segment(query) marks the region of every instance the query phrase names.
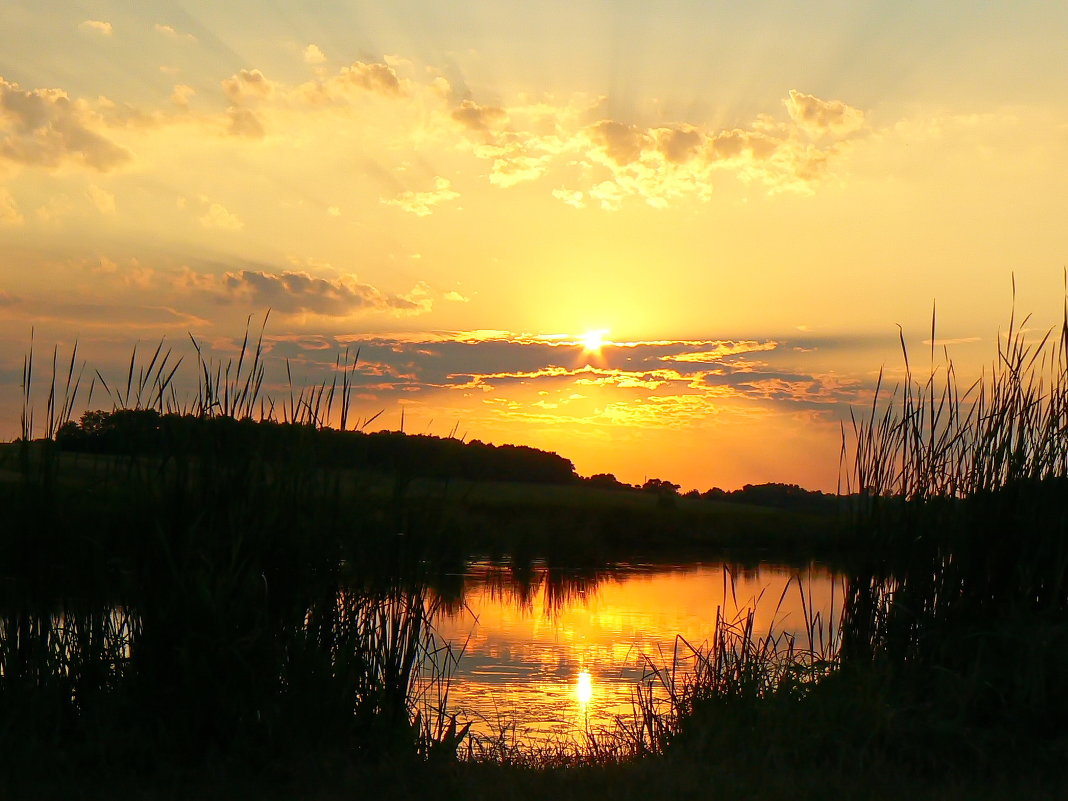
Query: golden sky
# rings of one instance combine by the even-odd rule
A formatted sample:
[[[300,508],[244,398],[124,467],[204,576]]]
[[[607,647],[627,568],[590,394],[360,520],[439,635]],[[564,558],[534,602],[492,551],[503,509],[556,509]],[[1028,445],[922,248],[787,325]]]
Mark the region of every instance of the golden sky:
[[[288,356],[296,378],[313,384],[328,375],[341,349],[360,347],[358,412],[394,429],[404,409],[406,430],[555,448],[585,473],[610,471],[631,482],[658,475],[700,489],[776,480],[833,489],[838,471],[839,426],[851,403],[865,403],[879,368],[898,369],[896,323],[922,352],[936,300],[940,335],[965,362],[988,359],[1009,311],[1011,275],[1016,274],[1018,308],[1035,313],[1036,329],[1058,320],[1063,296],[1068,160],[1068,5],[1047,2],[925,3],[500,2],[54,3],[6,0],[0,10],[0,400],[5,437],[17,434],[18,381],[32,326],[38,346],[73,346],[104,376],[124,374],[133,345],[166,339],[185,353],[190,332],[223,356],[239,345],[248,316],[272,311],[267,330],[270,384],[281,392]],[[599,331],[604,347],[590,350],[586,334]]]

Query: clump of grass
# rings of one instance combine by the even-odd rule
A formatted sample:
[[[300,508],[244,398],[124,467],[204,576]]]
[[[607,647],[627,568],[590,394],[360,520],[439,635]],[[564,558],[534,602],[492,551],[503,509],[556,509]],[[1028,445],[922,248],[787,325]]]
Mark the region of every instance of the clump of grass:
[[[445,761],[459,749],[468,732],[446,715],[450,650],[433,635],[433,609],[415,554],[380,536],[380,529],[397,530],[340,493],[337,479],[320,470],[315,438],[302,435],[339,420],[342,427],[355,425],[349,407],[354,359],[339,355],[333,381],[291,392],[283,404],[264,395],[263,334],[255,339],[247,332],[236,358],[215,363],[196,342],[198,387],[185,401],[175,383],[181,361],[162,342],[144,357],[135,347],[122,380],[110,383],[98,373],[86,393],[75,349],[68,364],[53,353],[44,430],[35,429],[33,349],[25,359],[19,486],[0,485],[9,523],[0,534],[0,701],[0,749],[10,756],[0,781],[16,784],[60,754],[70,766],[141,773],[204,765],[361,762],[380,758]],[[96,385],[111,398],[113,413],[82,419],[90,425],[121,417],[114,435],[125,438],[108,456],[68,457],[54,447],[56,437],[71,432],[73,411],[90,402]],[[279,423],[287,436],[273,439],[253,435],[259,423]],[[154,448],[143,448],[142,435],[153,437]]]
[[[811,599],[806,597],[800,581],[789,581],[779,598],[768,631],[756,630],[756,608],[761,599],[756,597],[748,607],[740,608],[734,595],[734,579],[725,568],[724,581],[729,582],[736,612],[728,617],[723,607],[717,607],[710,642],[697,646],[678,636],[669,660],[647,658],[647,674],[636,689],[632,719],[620,721],[620,733],[636,754],[664,754],[679,748],[694,749],[694,742],[718,736],[717,727],[743,707],[750,711],[784,702],[794,703],[807,696],[817,684],[837,669],[840,629],[833,618],[834,598],[830,620],[813,610]],[[800,635],[775,628],[784,599],[795,585],[802,601],[803,629]],[[699,750],[709,745],[701,742]]]
[[[1068,461],[1068,304],[1061,325],[1035,340],[1013,313],[1007,331],[999,337],[995,361],[974,383],[962,390],[947,354],[944,365],[933,364],[927,377],[917,379],[905,350],[905,380],[888,400],[875,399],[866,418],[853,418],[850,442],[853,457],[851,489],[857,493],[856,531],[870,544],[870,561],[851,579],[843,637],[843,659],[847,664],[874,665],[889,676],[900,704],[915,704],[962,739],[979,744],[993,737],[1020,742],[1064,734],[1062,721],[1068,712],[1068,692],[1060,678],[1068,666]]]

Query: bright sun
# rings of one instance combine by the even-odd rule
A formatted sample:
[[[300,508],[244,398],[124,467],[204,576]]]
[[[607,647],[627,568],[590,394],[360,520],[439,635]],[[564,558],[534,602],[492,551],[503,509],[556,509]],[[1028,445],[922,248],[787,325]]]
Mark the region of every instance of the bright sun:
[[[598,330],[589,331],[582,335],[580,340],[586,352],[595,353],[599,353],[606,342],[604,337],[608,332],[607,328]]]

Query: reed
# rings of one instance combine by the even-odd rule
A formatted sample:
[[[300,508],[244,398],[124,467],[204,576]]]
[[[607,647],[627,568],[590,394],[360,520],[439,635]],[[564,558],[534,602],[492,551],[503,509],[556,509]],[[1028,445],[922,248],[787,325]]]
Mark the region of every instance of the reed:
[[[782,703],[800,703],[821,681],[838,669],[840,623],[815,611],[799,578],[788,582],[774,609],[770,626],[765,632],[755,628],[760,597],[740,608],[735,597],[733,576],[724,569],[724,583],[734,601],[735,614],[729,616],[721,605],[716,610],[711,639],[697,646],[678,636],[669,658],[646,658],[647,672],[635,692],[632,718],[620,721],[621,734],[635,754],[665,754],[678,747],[693,748],[692,741],[712,735],[742,707],[749,711]],[[780,611],[789,591],[799,593],[804,615],[799,633],[776,628],[776,621],[781,622]]]
[[[1068,666],[1068,649],[1063,644],[1068,628],[1068,394],[1068,304],[1061,325],[1034,338],[1013,311],[992,363],[973,384],[961,389],[952,360],[934,363],[926,376],[917,379],[902,340],[905,368],[904,383],[885,400],[877,395],[865,417],[854,416],[845,450],[853,455],[850,488],[856,494],[855,525],[858,537],[870,544],[869,560],[851,580],[843,633],[843,658],[846,663],[874,664],[891,673],[905,700],[927,693],[926,705],[969,731],[1008,727],[1022,736],[1057,734],[1068,706],[1068,695],[1058,678]]]
[[[135,346],[122,378],[110,380],[98,371],[87,389],[75,346],[68,359],[53,351],[45,396],[34,388],[41,378],[32,347],[24,361],[20,485],[0,485],[8,520],[0,534],[0,565],[0,749],[5,752],[0,778],[9,787],[62,754],[74,776],[81,767],[139,775],[190,765],[359,763],[383,758],[438,762],[454,758],[468,731],[446,713],[452,652],[433,635],[434,608],[415,554],[379,534],[398,530],[340,492],[337,477],[323,473],[313,432],[338,421],[344,429],[362,425],[350,409],[356,355],[339,354],[333,379],[307,389],[291,386],[285,403],[266,396],[264,334],[247,330],[236,356],[220,362],[194,339],[196,382],[192,395],[180,389],[182,359],[162,341],[147,351]],[[55,440],[122,418],[111,455],[61,454]],[[81,427],[72,423],[75,412],[91,403],[96,386],[111,400],[111,414],[83,413]],[[44,429],[38,429],[33,406],[45,397]]]

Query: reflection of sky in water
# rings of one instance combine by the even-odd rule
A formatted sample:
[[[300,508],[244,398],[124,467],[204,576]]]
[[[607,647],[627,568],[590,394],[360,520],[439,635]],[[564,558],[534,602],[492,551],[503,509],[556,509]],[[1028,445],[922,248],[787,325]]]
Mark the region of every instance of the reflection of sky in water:
[[[831,606],[840,607],[841,593],[826,570],[818,567],[799,569],[766,565],[733,574],[733,588],[721,564],[624,567],[591,575],[552,573],[542,569],[514,577],[509,569],[476,562],[464,579],[464,608],[439,621],[438,633],[458,646],[467,643],[450,688],[450,707],[463,718],[473,720],[473,732],[490,737],[502,731],[516,732],[523,740],[579,740],[584,732],[613,727],[617,716],[630,714],[633,689],[645,674],[648,659],[661,666],[671,662],[677,634],[696,647],[710,639],[717,606],[728,616],[756,605],[756,632],[787,631],[799,634],[799,644],[807,644],[805,609],[826,619]]]

